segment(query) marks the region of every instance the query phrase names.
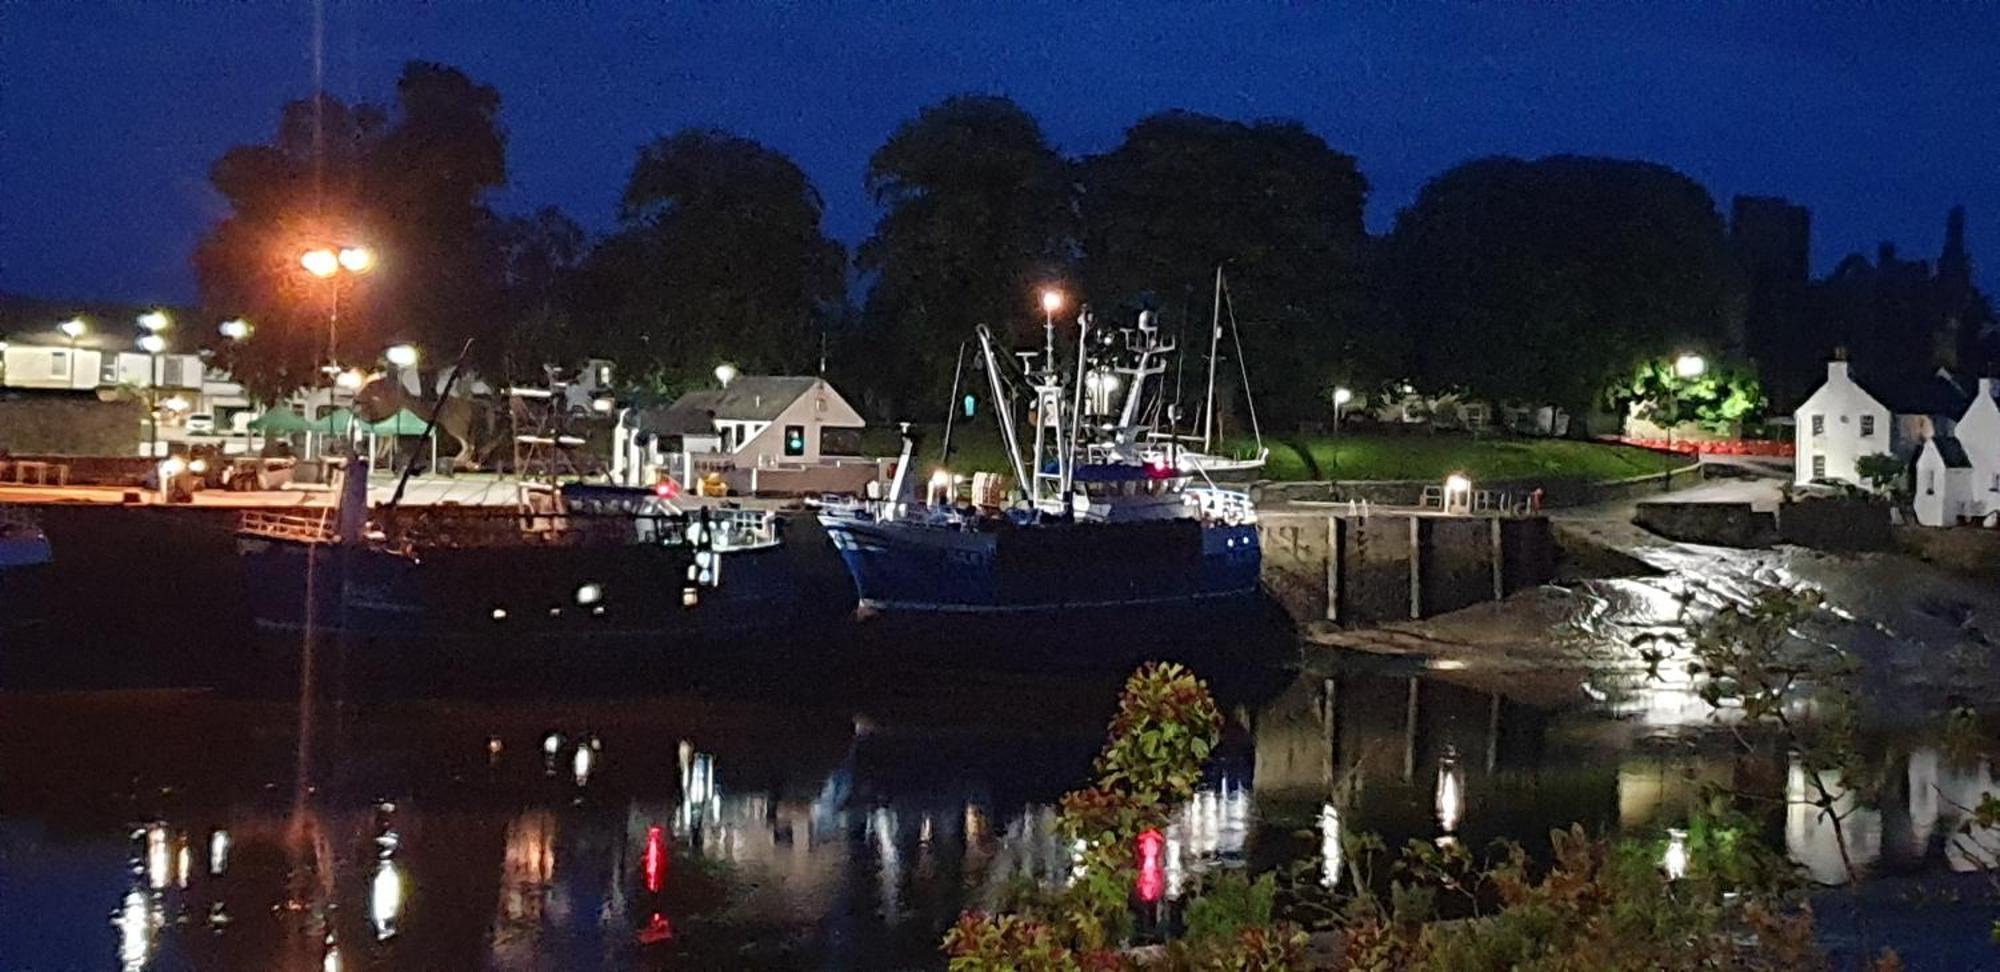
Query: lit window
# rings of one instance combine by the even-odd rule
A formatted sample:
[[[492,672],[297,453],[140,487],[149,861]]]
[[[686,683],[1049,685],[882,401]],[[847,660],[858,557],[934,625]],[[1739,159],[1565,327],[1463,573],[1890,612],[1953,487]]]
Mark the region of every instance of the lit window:
[[[1815,435],[1823,435],[1825,431],[1825,416],[1821,414],[1815,414],[1811,416],[1811,432]]]
[[[1860,427],[1861,425],[1860,434],[1864,437],[1872,437],[1875,432],[1875,416],[1871,415],[1865,415],[1861,417]]]

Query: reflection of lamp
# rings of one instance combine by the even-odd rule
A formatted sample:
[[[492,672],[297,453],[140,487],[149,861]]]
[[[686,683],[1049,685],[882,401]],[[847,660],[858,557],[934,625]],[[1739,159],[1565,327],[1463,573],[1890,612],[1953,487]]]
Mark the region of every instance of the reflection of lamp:
[[[1330,890],[1338,886],[1343,866],[1342,824],[1339,810],[1331,802],[1322,805],[1319,820],[1321,843],[1322,873],[1321,885]]]
[[[1687,842],[1688,832],[1680,828],[1669,828],[1668,833],[1668,843],[1662,859],[1661,866],[1670,880],[1678,880],[1685,876],[1689,862]]]
[[[1437,815],[1441,829],[1448,834],[1454,832],[1462,818],[1464,810],[1464,771],[1451,757],[1440,759],[1436,799]]]

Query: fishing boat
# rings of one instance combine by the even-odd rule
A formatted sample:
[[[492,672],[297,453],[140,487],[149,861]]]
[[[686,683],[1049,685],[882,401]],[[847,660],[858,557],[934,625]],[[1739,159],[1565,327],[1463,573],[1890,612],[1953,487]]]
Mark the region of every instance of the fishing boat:
[[[1009,368],[990,329],[980,326],[976,336],[1020,501],[1008,505],[991,473],[973,477],[970,497],[960,497],[953,474],[939,469],[918,498],[914,440],[908,436],[887,497],[871,501],[827,501],[820,519],[852,577],[862,613],[964,613],[1073,612],[1252,600],[1258,590],[1260,554],[1254,507],[1246,494],[1217,487],[1198,471],[1179,465],[1178,443],[1155,438],[1140,416],[1148,382],[1162,374],[1171,346],[1163,341],[1152,312],[1141,314],[1135,327],[1093,333],[1089,309],[1080,313],[1074,367],[1058,361],[1053,314],[1046,321],[1042,350],[1020,354],[1019,367]],[[1023,405],[1025,429],[1014,413]]]
[[[514,507],[367,507],[365,462],[356,461],[344,475],[339,505],[324,510],[246,511],[236,534],[256,623],[266,629],[318,631],[376,639],[652,638],[738,632],[782,620],[794,591],[775,518],[764,512],[718,509],[683,510],[653,491],[523,484]]]

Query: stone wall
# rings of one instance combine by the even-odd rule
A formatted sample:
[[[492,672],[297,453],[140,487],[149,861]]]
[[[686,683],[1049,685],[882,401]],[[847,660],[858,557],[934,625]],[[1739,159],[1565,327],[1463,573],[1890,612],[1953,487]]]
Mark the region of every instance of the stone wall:
[[[1541,488],[1544,508],[1588,506],[1615,500],[1661,494],[1699,484],[1704,479],[1704,469],[1698,461],[1667,472],[1603,482],[1517,480],[1481,481],[1477,488],[1523,496]],[[1377,505],[1414,507],[1425,489],[1441,485],[1434,481],[1385,480],[1381,481],[1264,481],[1250,486],[1252,497],[1261,503],[1296,501],[1325,502],[1366,502]]]
[[[143,404],[135,400],[103,401],[92,395],[21,395],[17,397],[0,397],[0,450],[16,455],[129,456],[138,453],[145,417]]]
[[[1633,519],[1635,524],[1660,536],[1676,541],[1745,548],[1769,546],[1778,539],[1775,515],[1756,511],[1749,502],[1688,502],[1650,501],[1638,503]]]
[[[1780,505],[1778,516],[1779,537],[1785,542],[1818,549],[1838,551],[1882,551],[1894,549],[1896,541],[1892,533],[1888,504],[1870,499],[1838,497],[1812,497]]]
[[[1343,509],[1293,510],[1260,513],[1264,587],[1296,622],[1335,621],[1344,624],[1368,624],[1442,613],[1496,598],[1496,532],[1500,594],[1548,582],[1554,575],[1557,559],[1551,527],[1545,518],[1450,517],[1402,514],[1348,515]],[[1418,588],[1413,606],[1412,583]]]

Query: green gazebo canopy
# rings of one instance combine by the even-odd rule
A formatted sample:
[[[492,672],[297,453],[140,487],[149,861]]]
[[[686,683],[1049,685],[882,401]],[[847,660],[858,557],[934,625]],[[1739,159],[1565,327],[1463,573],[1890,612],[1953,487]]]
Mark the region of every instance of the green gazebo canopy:
[[[266,434],[288,434],[313,430],[313,425],[288,407],[282,406],[275,406],[248,422],[248,428],[253,431]]]
[[[428,424],[426,420],[406,408],[401,408],[394,415],[368,426],[377,435],[418,436],[425,434]]]
[[[309,424],[307,430],[317,433],[335,435],[346,435],[357,420],[353,412],[342,407],[331,412],[322,418]]]

